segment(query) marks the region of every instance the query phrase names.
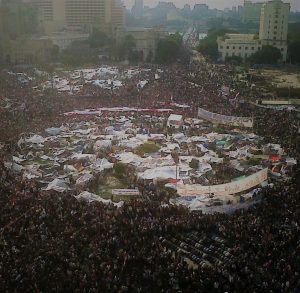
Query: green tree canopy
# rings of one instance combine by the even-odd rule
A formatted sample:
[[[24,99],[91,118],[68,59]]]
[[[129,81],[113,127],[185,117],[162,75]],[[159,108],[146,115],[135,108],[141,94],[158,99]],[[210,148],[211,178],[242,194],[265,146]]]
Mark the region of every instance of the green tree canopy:
[[[135,58],[135,53],[134,55],[133,50],[136,46],[136,43],[133,36],[129,34],[123,38],[121,42],[117,44],[114,48],[114,56],[119,60],[123,60],[128,59]]]
[[[264,46],[263,45],[262,49],[258,51],[249,57],[248,59],[252,64],[256,63],[257,64],[276,64],[282,56],[280,51],[278,48],[268,45]]]
[[[88,43],[85,41],[74,41],[68,48],[63,51],[61,58],[61,62],[66,65],[73,66],[77,66],[87,64],[93,64],[97,62],[98,60],[97,52],[93,49],[90,48]]]
[[[200,41],[197,50],[200,52],[204,55],[211,58],[212,59],[217,59],[218,57],[218,51],[217,38],[223,36],[227,33],[238,33],[234,31],[224,28],[213,28],[209,30],[207,35],[204,39]]]
[[[89,37],[88,41],[91,48],[101,48],[105,46],[110,44],[111,42],[110,38],[109,38],[105,32],[100,31],[97,29],[93,29],[93,30]]]
[[[182,46],[182,37],[179,33],[175,33],[163,39],[159,40],[156,52],[156,62],[161,63],[170,63],[175,61],[178,56],[180,50]]]
[[[294,63],[300,63],[300,53],[299,55],[300,49],[300,22],[296,23],[293,23],[289,25],[288,43],[289,43],[288,48],[288,54],[291,62]]]
[[[290,60],[293,63],[295,63],[299,64],[300,62],[300,38],[299,41],[294,41],[290,44],[288,48]]]

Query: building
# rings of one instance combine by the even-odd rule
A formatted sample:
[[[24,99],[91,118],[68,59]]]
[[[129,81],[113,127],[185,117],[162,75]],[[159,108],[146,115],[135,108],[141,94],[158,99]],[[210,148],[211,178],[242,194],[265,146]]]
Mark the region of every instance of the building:
[[[194,11],[194,12],[202,14],[207,14],[209,9],[208,6],[209,5],[203,4],[195,4],[193,9]]]
[[[135,2],[133,6],[131,11],[132,11],[133,16],[137,18],[141,18],[143,13],[144,5],[143,0],[135,0]]]
[[[257,3],[259,2],[254,3],[250,1],[246,0],[244,2],[244,3],[242,15],[242,21],[245,23],[250,22],[259,23],[260,19],[261,11],[263,4],[264,3]]]
[[[178,9],[173,9],[168,12],[166,17],[167,21],[183,21],[185,20],[183,16],[180,13]]]
[[[77,41],[77,42],[81,41],[85,41],[88,39],[89,35],[88,33],[78,33],[70,31],[64,31],[60,32],[55,32],[47,36],[43,37],[40,38],[43,39],[47,39],[51,41],[53,45],[58,47],[60,52],[68,48],[73,42]]]
[[[38,7],[39,21],[41,28],[45,34],[50,34],[54,32],[65,30],[78,30],[86,32],[90,32],[94,27],[110,33],[116,29],[116,27],[125,25],[125,9],[121,3],[117,0],[23,0],[29,3],[33,3]]]
[[[273,0],[262,5],[261,10],[260,23],[259,36],[248,34],[227,34],[223,37],[218,37],[218,49],[220,56],[220,60],[225,61],[227,57],[238,56],[245,59],[259,50],[266,45],[270,45],[276,47],[281,51],[282,57],[281,61],[285,62],[287,57],[287,42],[288,20],[290,5],[289,3],[285,3],[280,0]]]
[[[223,37],[218,38],[218,48],[222,61],[226,61],[226,58],[235,56],[240,57],[243,59],[245,59],[254,53],[261,49],[262,45],[261,44],[258,39],[257,41],[257,35],[251,34],[227,34]]]
[[[281,52],[283,57],[283,61],[286,61],[287,51],[287,44],[288,24],[288,20],[290,9],[290,3],[284,3],[279,0],[274,0],[268,2],[263,5],[261,12],[259,38],[262,42],[263,45],[271,45],[278,48]]]
[[[9,50],[5,54],[7,60],[12,64],[33,64],[42,63],[46,62],[50,58],[53,45],[51,40],[42,38],[30,38],[32,39],[24,38],[17,38],[19,39],[9,41],[8,46]]]
[[[135,44],[134,51],[138,52],[141,54],[143,62],[148,60],[152,62],[155,58],[155,54],[159,40],[167,36],[167,32],[164,28],[158,27],[151,28],[129,27],[125,29],[118,30],[117,35],[117,43],[122,41],[126,35],[130,35],[133,37]]]

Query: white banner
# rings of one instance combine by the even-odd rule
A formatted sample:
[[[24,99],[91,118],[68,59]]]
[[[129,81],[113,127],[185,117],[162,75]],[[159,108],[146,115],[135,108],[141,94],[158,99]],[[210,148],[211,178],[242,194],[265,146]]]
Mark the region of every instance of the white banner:
[[[215,123],[228,125],[244,127],[253,127],[253,119],[249,117],[242,117],[228,116],[210,112],[201,108],[198,108],[198,117],[212,122]]]
[[[139,194],[139,190],[137,189],[112,189],[112,194],[115,195],[134,195],[138,196]]]
[[[181,196],[196,196],[208,194],[212,194],[220,196],[223,195],[227,195],[239,193],[254,187],[258,185],[264,181],[268,179],[268,169],[266,168],[262,170],[243,179],[225,184],[208,186],[204,186],[197,184],[177,185],[177,193]]]

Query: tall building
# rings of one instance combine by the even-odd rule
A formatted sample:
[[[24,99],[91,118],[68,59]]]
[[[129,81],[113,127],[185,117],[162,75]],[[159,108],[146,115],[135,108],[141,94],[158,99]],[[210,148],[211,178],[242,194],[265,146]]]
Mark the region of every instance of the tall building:
[[[135,2],[132,8],[132,13],[135,17],[139,18],[142,17],[144,6],[143,0],[135,0]]]
[[[271,45],[279,48],[283,53],[286,48],[287,44],[288,22],[289,13],[290,9],[290,3],[284,3],[279,0],[274,0],[268,2],[264,4],[261,10],[259,37],[264,45]]]
[[[36,4],[39,10],[39,16],[40,24],[46,34],[49,34],[57,31],[66,30],[79,30],[87,32],[95,27],[101,30],[110,32],[116,29],[116,27],[125,25],[125,9],[119,0],[24,0],[24,1]]]
[[[263,4],[264,3],[257,3],[259,2],[254,3],[250,1],[246,0],[244,2],[244,3],[242,15],[242,21],[245,22],[250,22],[259,23],[260,19],[261,11]]]
[[[287,53],[287,42],[288,24],[288,20],[290,9],[290,3],[285,3],[280,0],[274,0],[268,2],[264,4],[261,10],[259,37],[263,45],[271,45],[277,48],[281,51],[283,61],[286,61]]]
[[[288,21],[290,7],[290,3],[285,3],[280,0],[274,0],[263,4],[261,9],[260,24],[259,36],[252,35],[232,34],[227,34],[224,36],[218,38],[218,49],[222,61],[225,61],[227,57],[238,56],[244,59],[248,57],[256,52],[266,45],[270,45],[279,49],[282,56],[281,60],[285,62],[287,57],[287,43]]]
[[[208,5],[204,4],[195,4],[193,9],[193,13],[200,15],[207,15],[208,13],[208,9],[209,11]]]

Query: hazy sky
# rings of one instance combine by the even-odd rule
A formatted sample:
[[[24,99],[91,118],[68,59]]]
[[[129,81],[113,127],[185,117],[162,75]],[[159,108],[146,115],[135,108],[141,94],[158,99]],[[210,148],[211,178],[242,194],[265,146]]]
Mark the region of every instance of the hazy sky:
[[[207,4],[210,8],[214,8],[223,9],[227,7],[242,5],[243,1],[244,0],[190,0],[162,0],[160,1],[167,2],[173,2],[176,6],[181,8],[187,3],[191,5],[192,6],[196,3],[202,3]],[[291,4],[291,8],[294,12],[295,10],[300,11],[300,0],[292,0],[283,2],[290,2]],[[151,7],[155,6],[159,1],[160,0],[144,0],[144,4]],[[134,1],[135,0],[123,0],[123,1],[127,7],[131,7],[133,5]],[[266,2],[262,0],[260,1],[255,1],[255,0],[252,2]]]

